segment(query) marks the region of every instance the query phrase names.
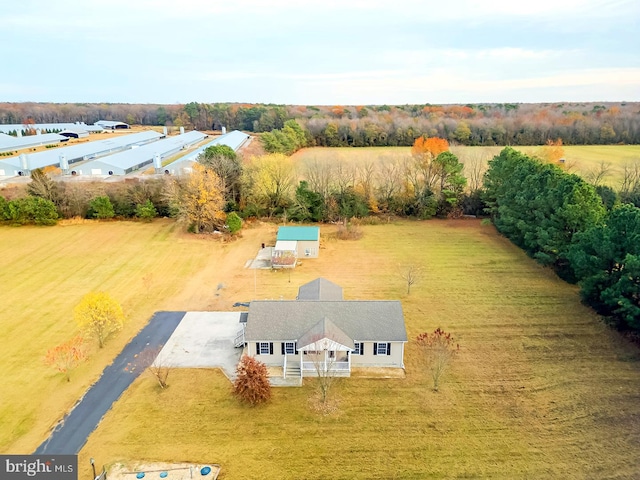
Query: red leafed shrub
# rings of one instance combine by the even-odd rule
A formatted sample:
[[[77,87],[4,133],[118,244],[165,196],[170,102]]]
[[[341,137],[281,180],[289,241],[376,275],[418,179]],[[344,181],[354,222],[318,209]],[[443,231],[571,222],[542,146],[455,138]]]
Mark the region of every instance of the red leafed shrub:
[[[237,377],[233,386],[233,394],[242,401],[253,406],[267,402],[271,397],[271,386],[269,381],[267,368],[265,364],[257,360],[253,357],[244,355],[236,368],[236,373]]]

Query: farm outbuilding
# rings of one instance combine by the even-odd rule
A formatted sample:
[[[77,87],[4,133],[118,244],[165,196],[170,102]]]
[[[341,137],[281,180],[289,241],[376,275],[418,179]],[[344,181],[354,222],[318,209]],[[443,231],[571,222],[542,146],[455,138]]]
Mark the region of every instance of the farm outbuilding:
[[[192,131],[187,133],[162,140],[101,158],[89,161],[85,163],[77,165],[71,173],[78,175],[124,175],[133,172],[153,163],[155,159],[161,160],[204,140],[208,135],[197,131]]]
[[[0,132],[5,133],[10,133],[15,132],[21,135],[28,129],[44,132],[57,133],[66,129],[75,129],[73,130],[81,129],[93,133],[98,133],[104,131],[103,127],[96,125],[88,125],[83,122],[76,122],[74,123],[67,122],[63,123],[51,123],[25,124],[6,124],[0,125]]]
[[[192,152],[169,164],[164,169],[167,174],[177,175],[184,173],[190,173],[192,164],[197,162],[199,156],[206,148],[217,145],[224,145],[228,146],[237,152],[248,140],[251,137],[247,134],[237,130],[231,132],[220,136],[216,138]]]
[[[25,155],[26,161],[21,160],[18,156],[0,160],[0,176],[11,176],[27,175],[30,170],[52,166],[59,167],[65,172],[65,167],[74,163],[104,156],[116,152],[153,142],[164,136],[152,130],[133,134],[113,137],[93,142],[88,142],[65,147],[57,148]]]
[[[113,121],[101,120],[94,123],[99,126],[106,130],[126,129],[130,129],[130,125],[126,123],[118,121]]]
[[[64,136],[68,138],[88,138],[90,133],[86,130],[78,128],[70,128],[61,131],[57,134]]]
[[[274,250],[274,255],[278,255],[278,251],[277,246],[278,242],[295,242],[295,251],[298,258],[317,258],[319,254],[319,246],[320,236],[319,227],[288,226],[284,226],[278,228],[276,247]],[[288,243],[283,245],[289,246]]]
[[[45,145],[57,144],[68,140],[68,138],[57,134],[43,134],[15,137],[1,133],[0,134],[0,152],[15,151]]]

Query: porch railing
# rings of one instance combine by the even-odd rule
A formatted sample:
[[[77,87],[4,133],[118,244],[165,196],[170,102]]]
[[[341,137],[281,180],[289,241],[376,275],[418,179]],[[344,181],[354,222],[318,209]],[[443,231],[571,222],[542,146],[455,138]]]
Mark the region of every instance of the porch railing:
[[[339,372],[350,371],[349,361],[346,362],[327,362],[327,367],[329,371],[334,371]],[[309,371],[316,372],[316,362],[302,362],[303,371]],[[321,369],[324,366],[322,361],[319,365]]]
[[[241,331],[240,330],[234,340],[234,345],[235,347],[239,347],[244,346],[245,342],[244,333],[244,327]]]

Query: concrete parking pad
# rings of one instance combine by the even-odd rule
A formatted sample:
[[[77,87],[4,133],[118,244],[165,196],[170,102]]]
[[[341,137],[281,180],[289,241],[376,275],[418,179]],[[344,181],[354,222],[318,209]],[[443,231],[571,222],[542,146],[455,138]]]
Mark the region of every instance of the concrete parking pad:
[[[273,249],[275,247],[264,247],[259,250],[255,258],[246,262],[245,268],[258,269],[272,269],[272,263],[271,261]]]
[[[235,376],[235,368],[241,356],[243,348],[234,348],[234,339],[242,328],[239,322],[241,312],[187,312],[157,357],[159,363],[175,367],[190,368],[208,368],[217,367],[222,369],[226,376],[232,380]]]

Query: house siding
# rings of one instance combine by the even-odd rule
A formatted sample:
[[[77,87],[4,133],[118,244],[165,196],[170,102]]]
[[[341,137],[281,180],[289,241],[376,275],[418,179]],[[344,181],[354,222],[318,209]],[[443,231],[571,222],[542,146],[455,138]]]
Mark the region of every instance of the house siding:
[[[364,355],[351,355],[351,363],[352,367],[392,367],[403,368],[403,360],[404,342],[387,342],[391,344],[391,355],[374,355],[374,342],[361,342],[364,346]]]
[[[374,342],[362,342],[364,345],[364,355],[351,355],[351,367],[387,367],[404,368],[403,362],[404,342],[386,342],[391,344],[391,355],[373,355]],[[273,342],[273,354],[266,354],[256,355],[256,342],[249,342],[247,345],[247,354],[253,356],[261,362],[268,366],[282,366],[284,361],[284,355],[281,354],[281,346],[283,342],[277,342]]]
[[[318,258],[319,254],[319,241],[305,241],[297,240],[297,253],[298,259],[311,258]],[[309,251],[309,255],[306,255],[305,251],[308,249]]]
[[[267,343],[273,343],[273,354],[257,354],[256,347],[256,343],[262,343],[253,341],[247,343],[247,354],[254,357],[261,362],[268,366],[282,366],[284,361],[284,355],[281,354],[281,345],[285,342],[270,341]]]

